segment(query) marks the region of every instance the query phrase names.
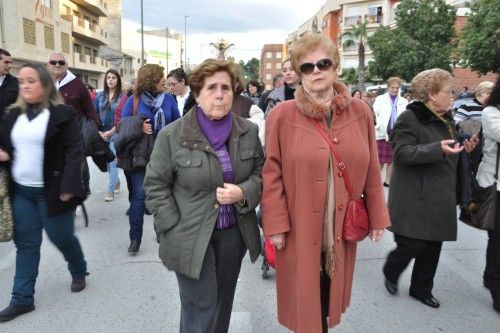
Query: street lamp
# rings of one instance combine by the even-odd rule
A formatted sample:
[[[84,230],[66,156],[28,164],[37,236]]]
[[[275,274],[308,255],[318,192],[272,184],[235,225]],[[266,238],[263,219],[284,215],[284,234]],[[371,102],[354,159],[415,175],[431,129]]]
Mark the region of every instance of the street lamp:
[[[144,64],[144,32],[143,13],[143,0],[141,0],[140,5],[141,3],[141,66],[145,65]]]
[[[188,71],[187,62],[187,28],[186,30],[187,22],[187,18],[191,17],[187,15],[184,18],[185,27],[184,31],[185,35],[184,42],[184,50],[185,60],[184,65],[186,72]]]

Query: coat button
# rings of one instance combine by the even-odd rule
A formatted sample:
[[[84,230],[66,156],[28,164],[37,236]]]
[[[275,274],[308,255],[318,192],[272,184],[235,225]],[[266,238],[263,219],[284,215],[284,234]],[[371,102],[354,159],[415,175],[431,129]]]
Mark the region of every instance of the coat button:
[[[198,146],[195,142],[194,147],[196,148]]]
[[[344,207],[343,204],[341,204],[338,206],[338,210],[341,211],[342,211]]]
[[[339,171],[338,174],[339,177],[343,177],[343,175],[342,171]]]
[[[215,209],[218,209],[219,207],[218,203],[217,205],[216,203],[214,206]]]
[[[208,150],[209,148],[208,144],[206,147],[205,145],[205,150]]]
[[[342,239],[339,235],[337,238],[337,242],[340,242]]]
[[[340,115],[341,111],[339,110],[338,109],[335,113],[338,115]]]
[[[190,165],[191,161],[187,161],[186,164]]]
[[[339,144],[339,139],[337,138],[333,138],[333,140],[332,140],[334,144]]]

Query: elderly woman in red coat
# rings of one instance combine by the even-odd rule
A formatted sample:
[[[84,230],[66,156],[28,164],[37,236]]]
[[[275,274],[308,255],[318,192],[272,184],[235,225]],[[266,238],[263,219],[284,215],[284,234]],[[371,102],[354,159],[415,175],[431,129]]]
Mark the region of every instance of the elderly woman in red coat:
[[[390,225],[389,218],[382,186],[374,133],[372,113],[366,103],[351,97],[346,86],[337,80],[336,69],[339,63],[339,55],[334,43],[326,37],[319,35],[312,35],[299,40],[294,46],[292,57],[292,66],[302,79],[302,85],[295,93],[295,99],[278,104],[268,118],[266,126],[266,148],[267,158],[263,171],[264,186],[262,204],[264,233],[277,248],[276,273],[279,322],[295,332],[324,332],[340,322],[341,313],[345,311],[350,301],[357,243],[343,241],[342,230],[349,197],[344,181],[343,174],[331,153],[330,147],[312,122],[317,121],[331,141],[344,162],[350,178],[354,195],[365,195],[370,224],[370,239],[378,242],[382,237],[384,229]]]

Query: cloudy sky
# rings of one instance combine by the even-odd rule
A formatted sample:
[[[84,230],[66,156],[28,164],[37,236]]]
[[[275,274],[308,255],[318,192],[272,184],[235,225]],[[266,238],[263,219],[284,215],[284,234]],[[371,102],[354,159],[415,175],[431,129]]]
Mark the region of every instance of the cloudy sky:
[[[215,42],[223,38],[236,45],[229,50],[228,55],[247,61],[253,57],[260,58],[260,51],[263,44],[278,43],[284,43],[288,34],[294,31],[320,9],[327,0],[197,0],[143,0],[144,8],[144,21],[145,29],[173,29],[184,34],[184,21],[187,14],[187,50],[190,63],[198,63],[207,57],[214,57],[215,53],[209,45],[210,42]],[[137,24],[140,28],[140,0],[122,0],[122,17],[126,24]]]

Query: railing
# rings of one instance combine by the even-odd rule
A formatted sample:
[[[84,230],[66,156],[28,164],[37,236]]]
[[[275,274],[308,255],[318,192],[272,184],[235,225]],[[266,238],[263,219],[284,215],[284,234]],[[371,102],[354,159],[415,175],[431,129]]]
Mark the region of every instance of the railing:
[[[383,14],[378,15],[374,15],[369,14],[365,15],[365,22],[369,23],[370,24],[382,23],[383,21]]]
[[[344,25],[347,26],[353,25],[357,25],[362,22],[362,17],[359,15],[355,16],[349,16],[344,18]]]
[[[86,62],[86,58],[84,54],[79,53],[78,56],[79,54],[79,58],[80,62],[86,63],[84,62]]]

